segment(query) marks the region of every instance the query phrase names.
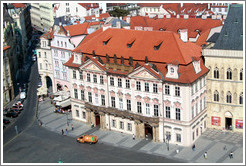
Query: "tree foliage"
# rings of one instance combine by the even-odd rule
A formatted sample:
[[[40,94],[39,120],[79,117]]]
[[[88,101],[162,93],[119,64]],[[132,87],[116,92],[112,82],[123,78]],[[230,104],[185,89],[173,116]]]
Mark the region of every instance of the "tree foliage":
[[[128,10],[120,9],[117,7],[115,7],[114,10],[110,11],[109,12],[110,15],[114,17],[123,17],[128,15],[129,13],[129,11]]]

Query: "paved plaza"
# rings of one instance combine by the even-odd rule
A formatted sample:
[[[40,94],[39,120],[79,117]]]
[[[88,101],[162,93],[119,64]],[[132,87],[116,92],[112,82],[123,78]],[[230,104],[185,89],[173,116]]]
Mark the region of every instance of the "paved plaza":
[[[199,138],[195,143],[197,149],[194,151],[189,147],[184,147],[171,144],[170,143],[168,151],[166,143],[154,142],[150,141],[152,140],[138,139],[133,140],[131,135],[113,131],[103,130],[96,127],[92,128],[84,123],[72,119],[71,113],[67,115],[65,114],[59,114],[53,112],[55,107],[52,105],[49,98],[46,98],[45,101],[40,102],[38,108],[38,119],[42,121],[42,126],[46,128],[51,131],[61,134],[61,130],[68,129],[68,136],[75,138],[82,134],[90,134],[97,135],[100,143],[109,144],[111,145],[143,152],[148,154],[152,154],[166,157],[171,159],[175,159],[180,161],[194,163],[243,163],[243,134],[241,133],[223,132],[218,130],[212,129],[207,129]],[[229,158],[229,155],[232,150],[234,155],[232,159]],[[207,160],[203,156],[204,152],[207,152]],[[71,123],[74,127],[74,130],[71,130]],[[179,153],[175,152],[179,148]],[[69,126],[67,125],[67,121],[69,122]],[[223,148],[226,146],[226,149]]]

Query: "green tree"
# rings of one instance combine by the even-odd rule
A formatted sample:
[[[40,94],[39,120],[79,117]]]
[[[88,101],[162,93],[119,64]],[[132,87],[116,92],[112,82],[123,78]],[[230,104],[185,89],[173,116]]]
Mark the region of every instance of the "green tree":
[[[117,7],[115,7],[114,10],[109,12],[110,15],[114,17],[123,17],[128,15],[129,13],[129,11],[128,10],[120,9]]]

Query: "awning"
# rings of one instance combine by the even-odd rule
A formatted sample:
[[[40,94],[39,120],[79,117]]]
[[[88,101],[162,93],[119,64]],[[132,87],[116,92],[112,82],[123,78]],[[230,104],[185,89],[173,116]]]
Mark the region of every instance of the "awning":
[[[71,105],[70,98],[69,99],[59,102],[56,103],[56,106],[60,106],[62,108],[66,107],[70,105]]]

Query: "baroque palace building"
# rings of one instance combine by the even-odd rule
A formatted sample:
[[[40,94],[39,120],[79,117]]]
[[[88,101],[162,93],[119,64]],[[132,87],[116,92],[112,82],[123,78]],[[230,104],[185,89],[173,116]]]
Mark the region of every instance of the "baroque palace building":
[[[139,138],[143,138],[147,136],[157,142],[162,142],[166,141],[185,146],[191,146],[195,141],[207,127],[206,90],[206,76],[209,70],[205,67],[201,52],[201,48],[194,43],[182,41],[179,35],[172,32],[146,31],[142,31],[108,28],[104,28],[94,32],[86,37],[73,52],[71,57],[64,65],[69,68],[69,72],[71,88],[71,102],[73,119],[90,124],[98,125],[103,129],[112,130],[132,134]]]
[[[203,50],[203,54],[205,58],[205,64],[211,71],[208,75],[207,83],[208,97],[208,127],[223,130],[230,130],[238,132],[243,132],[243,100],[244,102],[243,93],[243,63],[244,59],[243,48],[243,6],[239,4],[234,4],[229,6],[229,12],[222,29],[216,42],[209,45]]]

